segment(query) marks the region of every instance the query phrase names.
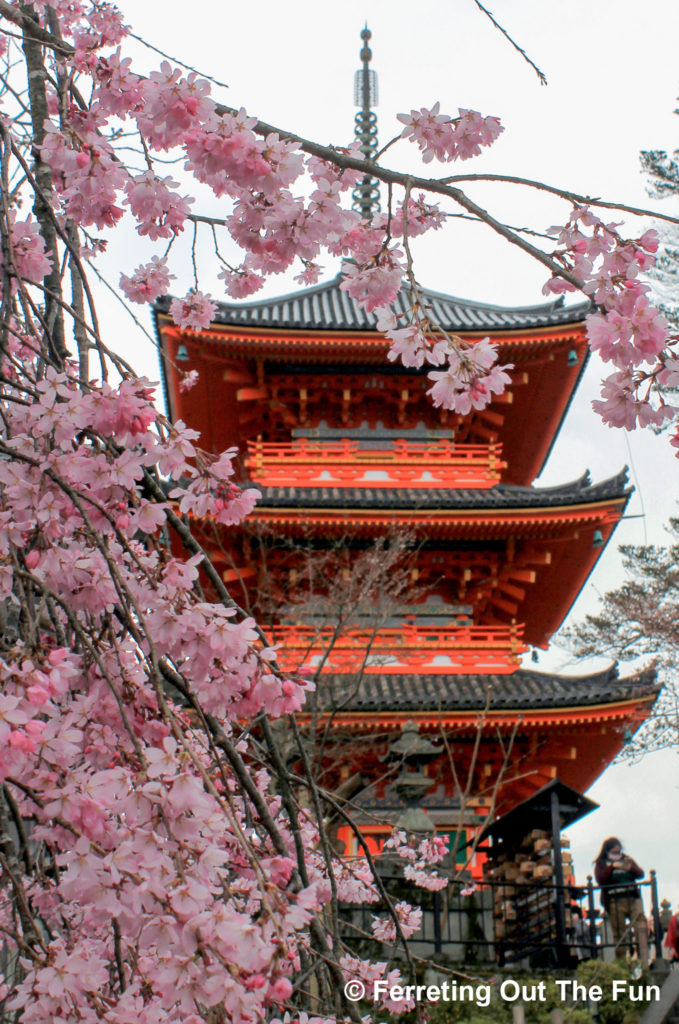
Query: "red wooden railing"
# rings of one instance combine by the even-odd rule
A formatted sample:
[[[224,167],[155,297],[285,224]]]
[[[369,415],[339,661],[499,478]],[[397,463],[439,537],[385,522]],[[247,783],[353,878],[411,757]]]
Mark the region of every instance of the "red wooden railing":
[[[408,624],[401,627],[388,627],[375,631],[368,629],[352,629],[336,636],[332,628],[319,629],[302,625],[279,625],[269,632],[270,639],[279,645],[279,662],[284,670],[300,672],[316,671],[320,665],[323,673],[349,673],[362,670],[371,674],[404,674],[423,671],[429,674],[478,673],[510,674],[518,666],[521,654],[527,649],[523,641],[523,626],[470,626],[448,627]]]
[[[440,488],[447,487],[490,488],[499,481],[501,472],[506,465],[502,458],[501,444],[477,445],[458,445],[451,441],[423,442],[395,441],[382,449],[360,448],[358,441],[344,439],[339,441],[318,441],[311,439],[297,439],[286,445],[259,441],[249,442],[246,465],[254,482],[266,486],[315,486],[346,487],[350,486]]]

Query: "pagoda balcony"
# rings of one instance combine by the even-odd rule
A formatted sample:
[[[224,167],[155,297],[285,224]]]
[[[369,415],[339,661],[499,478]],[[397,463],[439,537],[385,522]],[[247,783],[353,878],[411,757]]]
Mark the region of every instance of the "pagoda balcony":
[[[246,465],[253,481],[263,486],[297,486],[395,488],[455,488],[488,489],[498,483],[506,463],[502,459],[502,446],[498,444],[456,444],[450,441],[420,442],[396,440],[380,448],[355,440],[319,441],[302,438],[288,443],[248,442]]]
[[[279,645],[278,660],[284,671],[302,673],[317,672],[341,674],[362,671],[369,674],[468,674],[477,673],[510,674],[519,666],[521,655],[528,649],[523,640],[523,625],[499,626],[419,626],[414,623],[397,627],[386,627],[378,630],[356,628],[336,635],[334,629],[300,625],[277,625],[271,633]]]

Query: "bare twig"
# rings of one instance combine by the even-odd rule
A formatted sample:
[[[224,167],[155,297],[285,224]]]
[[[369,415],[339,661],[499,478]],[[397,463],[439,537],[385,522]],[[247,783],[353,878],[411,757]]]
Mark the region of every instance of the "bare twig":
[[[134,33],[130,31],[126,34],[155,53],[190,72],[199,76],[209,81],[218,87],[228,89],[229,86],[210,75],[205,72],[201,71],[177,58],[168,54],[159,48],[153,45],[146,40]]]
[[[528,64],[533,68],[537,75],[541,85],[547,85],[547,79],[545,75],[531,59],[526,52],[509,34],[498,22],[490,11],[478,0],[474,0],[476,5],[489,19],[492,23],[521,55]]]

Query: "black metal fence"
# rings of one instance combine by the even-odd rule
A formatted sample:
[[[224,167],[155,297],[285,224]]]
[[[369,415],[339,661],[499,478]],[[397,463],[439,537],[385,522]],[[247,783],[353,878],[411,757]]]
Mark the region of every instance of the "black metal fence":
[[[451,882],[446,889],[434,893],[415,888],[401,877],[381,876],[385,888],[394,904],[402,900],[422,909],[422,925],[409,941],[415,955],[438,960],[469,964],[495,963],[500,965],[524,963],[531,967],[573,966],[584,959],[611,959],[626,955],[640,955],[632,920],[616,944],[607,916],[601,908],[601,891],[589,877],[585,886],[557,885],[551,882],[526,882],[516,883],[485,881],[472,887],[469,882]],[[384,916],[386,908],[382,903],[357,907],[343,906],[341,913],[341,928],[346,942],[361,952],[378,956],[391,955],[392,950],[372,935],[372,919]],[[651,871],[648,880],[637,883],[643,902],[650,957],[662,958],[662,931],[655,872]]]

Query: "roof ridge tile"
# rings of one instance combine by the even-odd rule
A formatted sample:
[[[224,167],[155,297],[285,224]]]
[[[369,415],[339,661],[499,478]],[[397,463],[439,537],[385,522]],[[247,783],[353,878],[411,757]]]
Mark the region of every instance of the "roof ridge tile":
[[[278,296],[235,303],[219,302],[214,322],[225,325],[260,326],[282,325],[307,329],[376,330],[375,313],[366,313],[341,286],[343,278],[341,273],[324,283]],[[475,301],[423,288],[423,296],[435,312],[438,321],[445,330],[509,330],[580,322],[591,309],[589,302],[568,307],[553,302],[537,305],[510,307]],[[407,311],[410,305],[406,290],[402,287],[393,305],[398,313]],[[158,311],[167,312],[172,297],[164,296],[155,303]]]

